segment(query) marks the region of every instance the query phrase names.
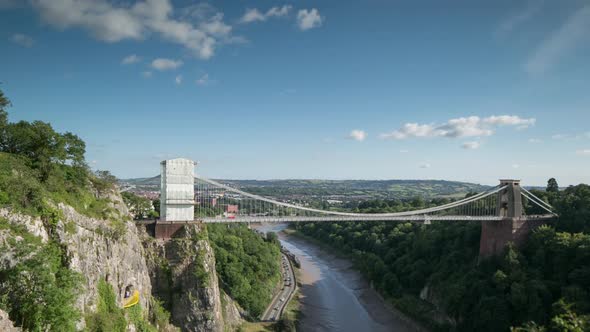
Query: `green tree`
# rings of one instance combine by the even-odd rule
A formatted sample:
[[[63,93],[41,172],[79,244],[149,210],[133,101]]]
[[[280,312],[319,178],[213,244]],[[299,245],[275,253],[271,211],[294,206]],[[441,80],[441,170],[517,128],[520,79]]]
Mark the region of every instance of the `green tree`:
[[[548,182],[546,190],[548,192],[558,193],[559,191],[559,187],[557,182],[555,178],[550,178],[548,181]]]

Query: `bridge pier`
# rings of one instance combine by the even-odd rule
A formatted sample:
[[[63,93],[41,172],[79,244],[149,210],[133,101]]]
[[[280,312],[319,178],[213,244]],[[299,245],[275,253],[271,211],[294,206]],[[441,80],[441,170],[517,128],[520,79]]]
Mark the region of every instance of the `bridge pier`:
[[[503,250],[509,243],[513,243],[518,247],[523,244],[533,230],[544,224],[545,220],[530,220],[518,218],[508,218],[500,221],[485,221],[481,223],[481,234],[479,255],[480,259],[502,254]]]
[[[501,254],[508,243],[513,243],[519,247],[527,238],[531,231],[544,224],[544,220],[530,220],[524,217],[521,194],[520,180],[500,180],[500,186],[507,186],[497,194],[497,207],[496,211],[498,216],[503,217],[503,219],[498,221],[482,221],[481,228],[480,248],[479,255],[480,259],[496,255]]]

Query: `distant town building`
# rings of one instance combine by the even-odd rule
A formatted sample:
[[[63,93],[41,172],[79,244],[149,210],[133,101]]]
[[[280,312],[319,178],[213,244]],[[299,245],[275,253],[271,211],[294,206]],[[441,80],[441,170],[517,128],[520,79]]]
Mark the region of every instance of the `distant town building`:
[[[238,205],[227,205],[226,208],[226,212],[229,213],[238,213],[239,209]]]

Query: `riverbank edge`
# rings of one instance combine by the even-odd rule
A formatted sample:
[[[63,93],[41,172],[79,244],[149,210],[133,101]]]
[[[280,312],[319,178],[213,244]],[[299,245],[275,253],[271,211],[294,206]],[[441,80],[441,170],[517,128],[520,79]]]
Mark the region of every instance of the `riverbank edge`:
[[[403,308],[398,307],[393,299],[385,298],[378,290],[374,288],[373,283],[366,279],[366,277],[361,274],[362,278],[367,281],[371,289],[375,291],[380,300],[385,304],[387,309],[393,313],[398,319],[413,329],[418,332],[430,332],[436,329],[436,327],[430,327],[425,325],[430,325],[433,323],[422,317],[411,317],[417,314],[410,312],[405,312]],[[354,263],[351,256],[314,238],[304,234],[292,228],[288,228],[282,231],[286,235],[295,237],[308,242],[316,246],[322,250],[327,251],[326,249],[329,249],[329,253],[339,258],[349,260],[354,268]]]

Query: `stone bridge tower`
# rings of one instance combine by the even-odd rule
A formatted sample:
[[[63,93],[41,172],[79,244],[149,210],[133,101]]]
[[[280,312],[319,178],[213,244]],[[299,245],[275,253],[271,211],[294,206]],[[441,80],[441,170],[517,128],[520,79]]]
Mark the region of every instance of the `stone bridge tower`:
[[[188,159],[179,158],[177,159],[166,160],[161,162],[160,215],[160,220],[156,222],[155,233],[155,238],[169,238],[181,228],[183,227],[183,223],[194,221],[194,172],[195,162]]]
[[[501,179],[499,185],[507,187],[497,193],[497,203],[496,214],[504,219],[497,221],[483,221],[481,227],[480,251],[479,254],[480,258],[484,258],[502,253],[507,244],[511,242],[518,246],[524,242],[531,231],[544,223],[540,220],[527,220],[524,215],[524,211],[522,203],[520,180],[506,179]]]

